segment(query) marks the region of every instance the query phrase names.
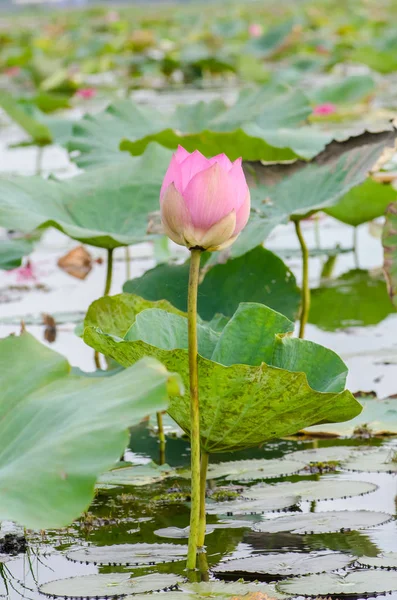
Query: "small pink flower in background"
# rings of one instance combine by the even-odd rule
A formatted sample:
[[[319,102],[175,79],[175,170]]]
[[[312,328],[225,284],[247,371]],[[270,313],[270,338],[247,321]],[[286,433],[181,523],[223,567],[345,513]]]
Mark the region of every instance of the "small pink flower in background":
[[[18,283],[22,283],[32,281],[36,281],[37,277],[35,273],[35,269],[30,261],[28,260],[25,265],[9,271],[8,273],[13,273],[16,275],[16,279]]]
[[[180,146],[173,156],[163,182],[160,194],[161,217],[165,232],[176,244],[212,251],[222,249],[232,244],[246,224],[250,213],[250,195],[243,170],[241,157],[232,163],[224,153],[208,159],[197,150],[190,154]]]
[[[10,67],[4,70],[4,74],[10,77],[15,77],[19,75],[21,71],[21,68],[18,66],[12,66],[14,67]]]
[[[261,25],[256,23],[252,23],[254,24],[250,24],[248,30],[250,37],[255,38],[259,37],[262,35],[263,31],[263,29]]]
[[[328,102],[329,103],[325,103],[317,105],[313,110],[313,114],[317,116],[323,116],[330,115],[334,113],[335,113],[337,108],[335,104]]]
[[[83,99],[90,99],[96,96],[97,91],[95,88],[89,87],[87,88],[81,88],[76,91],[75,95]]]
[[[119,21],[120,19],[120,15],[117,11],[113,10],[111,10],[106,14],[105,19],[107,23],[114,23]]]

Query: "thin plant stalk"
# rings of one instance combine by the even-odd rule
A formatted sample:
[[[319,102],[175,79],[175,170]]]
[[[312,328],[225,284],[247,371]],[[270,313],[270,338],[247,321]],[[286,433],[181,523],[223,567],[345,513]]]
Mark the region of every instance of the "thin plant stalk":
[[[44,151],[44,146],[38,146],[37,149],[36,158],[35,171],[35,175],[41,175],[42,171],[42,167]]]
[[[353,229],[353,248],[354,260],[355,268],[358,269],[359,267],[358,245],[358,228],[356,225]]]
[[[191,250],[190,269],[188,288],[188,344],[189,366],[190,392],[191,446],[191,500],[190,523],[190,530],[188,546],[187,569],[192,570],[196,569],[198,535],[199,531],[200,513],[200,438],[198,380],[198,354],[197,331],[197,294],[199,278],[201,250],[197,249]]]
[[[108,252],[107,261],[107,269],[105,287],[104,292],[104,296],[110,295],[109,294],[111,287],[112,282],[113,264],[113,248],[109,248],[107,252]]]
[[[110,290],[112,281],[113,263],[113,250],[111,247],[108,251],[107,262],[107,269],[105,287],[104,292],[104,296],[109,295]],[[94,355],[94,362],[97,369],[101,369],[100,358],[99,352],[95,350]]]
[[[207,555],[204,549],[203,551],[199,551],[198,556],[198,565],[200,577],[201,582],[206,582],[210,581],[209,567],[208,564]]]
[[[294,223],[302,254],[302,272],[301,311],[299,333],[299,338],[304,338],[306,323],[307,323],[310,309],[310,299],[311,301],[309,282],[309,252],[304,238],[302,234],[300,221],[295,219]]]
[[[208,452],[202,451],[201,456],[200,484],[200,518],[198,540],[197,539],[198,548],[199,553],[203,547],[205,543],[206,525],[206,483],[209,457]]]
[[[125,252],[126,270],[126,278],[127,280],[131,279],[131,265],[130,263],[131,259],[130,255],[129,246],[126,246],[125,248]]]
[[[156,413],[157,417],[158,438],[159,440],[159,464],[161,465],[165,464],[165,450],[166,442],[164,430],[163,418],[163,414],[162,412],[158,412]]]

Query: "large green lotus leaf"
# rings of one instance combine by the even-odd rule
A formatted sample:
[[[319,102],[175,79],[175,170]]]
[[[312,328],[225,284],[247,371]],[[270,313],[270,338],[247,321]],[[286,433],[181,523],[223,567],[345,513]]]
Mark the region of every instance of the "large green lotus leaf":
[[[248,160],[280,161],[296,158],[298,154],[308,159],[321,151],[331,138],[330,134],[303,125],[311,112],[310,103],[301,91],[283,91],[273,86],[265,86],[256,90],[243,90],[232,108],[218,99],[209,103],[200,102],[190,106],[179,106],[170,116],[146,107],[139,106],[130,101],[118,101],[96,116],[88,115],[73,127],[73,133],[67,144],[69,150],[78,154],[72,158],[83,168],[108,164],[125,160],[119,150],[125,150],[134,155],[142,154],[149,143],[154,141],[170,149],[176,149],[180,143],[189,151],[199,150],[209,156],[224,152],[232,159],[241,156]]]
[[[294,24],[294,20],[290,19],[278,25],[270,27],[269,31],[257,38],[249,41],[246,45],[246,50],[248,53],[252,53],[263,58],[271,55],[282,47],[285,42],[292,32]]]
[[[387,292],[386,284],[382,275],[363,270],[356,269],[343,274],[336,279],[327,281],[320,287],[312,290],[309,322],[325,330],[334,331],[340,328],[352,327],[356,326],[360,327],[374,325],[384,320],[387,316],[395,311]]]
[[[337,104],[344,104],[353,103],[361,100],[366,97],[374,91],[376,86],[373,78],[368,75],[352,75],[352,76],[327,84],[313,91],[308,94],[311,100],[317,104],[329,102]]]
[[[357,226],[361,224],[372,220],[385,214],[388,205],[396,199],[397,193],[389,184],[382,184],[369,179],[362,184],[354,188],[344,196],[340,200],[335,206],[325,209],[325,212],[338,220],[353,226]]]
[[[0,240],[0,270],[10,270],[18,267],[21,265],[23,257],[31,253],[32,249],[32,243],[27,240],[21,239],[8,239],[4,240]]]
[[[169,375],[163,366],[149,358],[111,377],[90,377],[73,375],[66,359],[41,344],[27,333],[19,337],[11,336],[0,341],[1,402],[0,407],[0,518],[14,520],[30,528],[43,528],[64,526],[80,515],[89,504],[94,494],[96,478],[115,463],[128,443],[128,427],[137,424],[144,417],[153,412],[167,409],[167,387],[174,393],[178,387],[177,379]],[[25,492],[29,480],[29,493]]]
[[[397,202],[390,205],[386,215],[386,220],[383,231],[382,240],[384,251],[384,270],[387,280],[388,288],[390,296],[395,307],[397,307]]]
[[[203,319],[210,320],[218,313],[230,317],[236,310],[240,302],[252,301],[264,304],[285,315],[291,320],[295,320],[300,304],[300,295],[294,275],[281,259],[270,251],[259,246],[244,255],[213,267],[207,271],[198,291],[198,312]],[[183,311],[187,311],[187,286],[189,274],[189,262],[182,265],[161,264],[140,277],[126,282],[122,288],[126,292],[139,295],[150,300],[159,300],[164,298]]]
[[[167,150],[158,146],[151,146],[143,156],[131,162],[128,170],[124,165],[105,167],[85,173],[74,178],[60,181],[54,180],[45,180],[39,177],[8,176],[0,178],[0,226],[23,231],[30,231],[38,227],[53,226],[73,238],[96,246],[110,248],[137,243],[149,238],[150,219],[149,213],[157,210],[161,183],[171,155]]]
[[[53,138],[51,131],[45,124],[41,123],[28,113],[23,106],[20,106],[11,95],[4,91],[0,91],[0,107],[7,113],[9,117],[23,129],[32,139],[37,145],[46,145],[51,143]]]
[[[98,327],[105,332],[111,331],[113,335],[123,337],[134,322],[137,314],[149,308],[157,308],[178,314],[184,314],[175,308],[166,300],[161,300],[157,302],[149,301],[135,295],[129,294],[119,294],[114,296],[105,296],[93,302],[90,306],[85,317],[84,324],[85,327],[92,326]]]
[[[356,186],[364,182],[370,170],[378,159],[385,146],[385,142],[378,143],[359,147],[344,153],[338,158],[322,165],[310,164],[275,184],[270,186],[261,185],[251,190],[252,207],[251,216],[248,224],[231,248],[231,256],[240,256],[263,242],[278,224],[287,223],[289,219],[299,217],[306,214],[331,207],[338,203],[341,198]]]
[[[270,439],[290,434],[315,423],[348,420],[359,414],[361,407],[348,391],[343,391],[342,361],[330,350],[326,377],[318,377],[314,365],[322,359],[324,350],[312,343],[307,355],[306,375],[301,369],[295,372],[285,370],[277,364],[277,356],[270,351],[285,339],[277,334],[292,331],[293,324],[281,315],[264,306],[253,304],[242,304],[215,344],[216,334],[206,337],[199,328],[199,336],[206,340],[205,353],[209,352],[208,337],[214,345],[212,360],[199,355],[201,426],[202,447],[209,452],[231,451],[258,445]],[[124,338],[113,336],[110,329],[105,332],[94,326],[85,328],[84,341],[99,351],[113,358],[123,366],[134,364],[142,355],[155,356],[169,368],[179,373],[188,390],[189,373],[185,334],[180,333],[187,328],[186,318],[177,315],[173,316],[174,330],[170,333],[171,321],[162,311],[149,309],[136,315],[136,321]],[[190,432],[190,405],[189,392],[182,396],[172,396],[169,413],[185,432]],[[296,352],[295,345],[286,345],[283,351],[284,359],[293,365],[293,360],[287,356]],[[335,386],[339,380],[339,388],[330,393],[324,390]],[[264,347],[261,337],[264,333],[270,347]],[[270,364],[261,361],[261,357],[271,358]],[[312,381],[320,387],[314,389],[310,386]],[[216,356],[225,364],[213,361]],[[167,335],[161,333],[162,322]],[[240,336],[235,332],[240,325]],[[126,321],[131,322],[130,316],[126,315]],[[254,364],[241,364],[249,360]],[[231,364],[232,359],[239,364]]]

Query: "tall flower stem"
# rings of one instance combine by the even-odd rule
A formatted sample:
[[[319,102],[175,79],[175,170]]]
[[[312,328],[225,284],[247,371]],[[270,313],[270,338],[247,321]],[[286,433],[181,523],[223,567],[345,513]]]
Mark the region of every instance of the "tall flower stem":
[[[105,286],[104,292],[104,296],[109,295],[110,290],[112,281],[113,263],[113,248],[107,250],[108,254],[107,259],[107,270]],[[99,352],[95,350],[94,355],[94,362],[97,369],[101,369],[100,359]]]
[[[166,443],[164,430],[163,419],[163,414],[162,412],[158,412],[156,413],[157,417],[157,420],[158,434],[160,454],[159,460],[159,464],[161,465],[165,464],[165,447]]]
[[[302,301],[299,334],[299,338],[304,338],[306,324],[308,320],[310,305],[309,269],[309,252],[304,238],[302,234],[300,221],[295,219],[294,223],[297,236],[300,244],[302,255],[302,291],[301,293]]]
[[[203,547],[205,543],[206,525],[206,508],[205,504],[206,498],[206,484],[208,464],[209,460],[209,456],[207,452],[202,451],[201,456],[200,483],[200,517],[198,538],[197,542],[199,551]]]
[[[105,286],[104,292],[104,296],[110,295],[109,294],[110,290],[112,281],[113,265],[113,248],[109,248],[107,252],[108,252],[107,261],[107,270]]]
[[[188,344],[189,366],[190,392],[191,442],[191,501],[190,524],[190,531],[188,547],[187,569],[192,570],[196,568],[197,550],[200,516],[200,442],[199,419],[198,374],[198,365],[197,358],[198,354],[197,333],[197,295],[199,276],[201,251],[198,249],[191,250],[190,271],[188,289]]]

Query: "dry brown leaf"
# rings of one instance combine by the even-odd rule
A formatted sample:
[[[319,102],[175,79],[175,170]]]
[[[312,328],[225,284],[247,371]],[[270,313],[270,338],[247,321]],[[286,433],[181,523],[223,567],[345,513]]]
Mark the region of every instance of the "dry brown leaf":
[[[92,268],[92,256],[82,245],[73,249],[59,259],[57,263],[60,268],[70,275],[81,280],[84,280],[90,272]]]

